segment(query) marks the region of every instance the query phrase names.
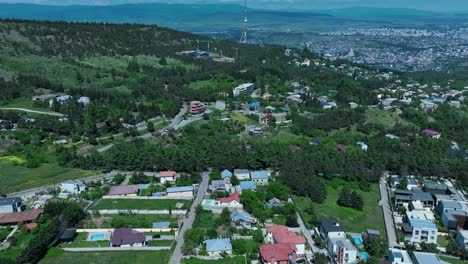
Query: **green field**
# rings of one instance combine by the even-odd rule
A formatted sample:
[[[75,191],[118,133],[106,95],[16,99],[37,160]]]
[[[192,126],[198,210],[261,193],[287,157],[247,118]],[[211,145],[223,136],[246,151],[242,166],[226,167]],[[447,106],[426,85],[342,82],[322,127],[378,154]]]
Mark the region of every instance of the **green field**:
[[[8,258],[14,259],[18,258],[21,254],[22,251],[26,248],[28,244],[30,239],[32,239],[33,235],[31,233],[27,233],[23,234],[19,231],[14,234],[15,239],[16,237],[17,239],[17,244],[13,246],[10,246],[6,251],[2,251],[0,255],[3,257]]]
[[[145,264],[148,263],[167,263],[171,255],[171,251],[134,251],[90,252],[66,252],[59,248],[53,248],[48,251],[47,255],[38,263],[45,264],[61,264],[65,263],[82,264],[94,264],[109,263],[116,264],[139,263]]]
[[[125,214],[121,214],[117,215],[106,215],[104,223],[99,227],[110,228],[128,227],[131,228],[152,228],[152,223],[165,221],[174,223],[177,221],[169,215],[147,215]]]
[[[338,180],[326,182],[327,190],[327,198],[323,204],[317,204],[313,203],[315,212],[319,220],[325,218],[333,217],[339,220],[347,232],[355,232],[359,233],[364,231],[367,229],[374,229],[379,230],[382,234],[386,234],[384,223],[382,208],[378,203],[380,199],[380,193],[377,184],[371,184],[371,191],[367,192],[359,191],[357,187],[357,183],[350,183]],[[357,190],[361,193],[364,201],[364,210],[360,211],[350,208],[338,206],[336,202],[339,197],[339,193],[344,186],[347,186]],[[309,208],[312,203],[309,198],[295,196],[294,200],[306,222],[310,219],[303,209]]]
[[[449,243],[449,241],[447,237],[445,236],[440,236],[440,234],[437,238],[437,244],[441,247],[447,247]]]
[[[466,263],[466,262],[459,259],[443,256],[439,256],[439,258],[443,261],[447,262],[451,264],[461,264]]]
[[[245,262],[245,258],[241,256],[237,256],[239,257],[234,257],[221,259],[217,260],[205,260],[193,258],[188,259],[184,259],[182,260],[182,264],[244,264]]]
[[[148,246],[171,246],[174,241],[172,240],[153,240],[148,242]]]
[[[0,164],[0,182],[2,183],[0,186],[0,193],[9,193],[41,186],[53,184],[55,180],[57,184],[62,181],[70,179],[82,178],[92,176],[92,172],[77,169],[63,168],[53,164],[44,164],[36,168],[29,168],[19,165],[15,165],[14,163],[7,161],[2,161]]]
[[[125,210],[129,209],[142,210],[166,210],[170,208],[174,211],[176,208],[176,203],[183,203],[184,205],[181,209],[187,209],[191,201],[187,200],[148,200],[126,199],[102,199],[97,205],[92,208],[93,210],[108,209],[118,209]]]
[[[303,136],[299,136],[289,132],[285,131],[279,131],[278,134],[274,135],[271,139],[273,142],[285,145],[298,144],[306,144],[307,142],[307,138]]]

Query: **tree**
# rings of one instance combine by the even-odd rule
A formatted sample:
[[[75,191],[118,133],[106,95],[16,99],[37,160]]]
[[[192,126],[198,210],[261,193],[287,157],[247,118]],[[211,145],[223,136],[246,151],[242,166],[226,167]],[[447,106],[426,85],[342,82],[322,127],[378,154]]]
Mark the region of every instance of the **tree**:
[[[341,191],[339,197],[338,201],[337,199],[337,204],[341,206],[353,208],[362,211],[363,209],[363,199],[361,195],[355,191],[351,191],[351,189],[347,187],[344,187]]]
[[[224,225],[229,225],[231,221],[230,212],[228,208],[224,208],[222,211],[222,213],[220,215],[220,222]]]
[[[407,176],[403,176],[400,181],[397,185],[396,188],[399,189],[405,190],[407,189],[408,181]]]
[[[231,179],[231,183],[234,187],[235,186],[240,184],[240,180],[234,175],[232,175]]]
[[[268,185],[267,189],[269,193],[271,193],[272,196],[277,198],[281,200],[287,200],[289,195],[289,191],[288,187],[278,182],[270,182]]]
[[[149,121],[147,124],[147,128],[148,132],[153,132],[155,131],[155,127],[153,122]]]
[[[314,263],[319,264],[328,264],[328,258],[323,254],[319,253],[315,253],[314,256]]]

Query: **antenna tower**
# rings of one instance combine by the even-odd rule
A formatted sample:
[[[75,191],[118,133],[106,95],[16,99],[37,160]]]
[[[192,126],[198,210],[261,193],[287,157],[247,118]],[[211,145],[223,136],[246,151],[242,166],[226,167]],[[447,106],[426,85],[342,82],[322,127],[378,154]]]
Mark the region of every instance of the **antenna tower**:
[[[244,18],[244,24],[243,29],[240,40],[240,43],[245,44],[248,42],[247,39],[248,25],[247,8],[247,0],[245,0]]]

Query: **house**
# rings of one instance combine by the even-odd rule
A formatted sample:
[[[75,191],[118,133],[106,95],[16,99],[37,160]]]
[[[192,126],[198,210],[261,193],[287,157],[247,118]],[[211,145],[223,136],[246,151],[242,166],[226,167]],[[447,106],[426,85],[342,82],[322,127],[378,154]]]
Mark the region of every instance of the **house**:
[[[254,89],[254,84],[252,83],[244,83],[246,84],[242,84],[234,88],[233,89],[233,96],[236,97],[240,95],[241,94],[250,95],[253,93]]]
[[[437,109],[438,107],[438,105],[430,101],[424,100],[422,100],[420,106],[421,110],[425,111],[423,112],[433,111]]]
[[[414,251],[411,256],[412,263],[415,264],[444,264],[448,262],[441,261],[437,254],[425,252],[420,252]]]
[[[421,131],[422,133],[428,137],[435,139],[440,139],[441,135],[441,133],[433,130],[427,129],[425,129]]]
[[[456,100],[451,100],[453,101],[450,101],[449,105],[452,107],[456,108],[460,108],[461,104],[461,102]]]
[[[324,238],[339,237],[345,237],[345,232],[336,218],[328,218],[326,219],[322,219],[320,222],[320,226],[319,228],[320,232]]]
[[[389,260],[391,264],[412,264],[412,261],[407,251],[395,248],[390,248],[389,251],[388,256],[388,260]]]
[[[266,171],[253,171],[250,173],[250,177],[252,181],[255,185],[261,185],[261,186],[269,184],[268,183],[268,181],[270,176],[268,172]]]
[[[121,197],[125,196],[129,196],[134,197],[132,196],[137,196],[139,192],[139,186],[137,185],[121,185],[119,186],[111,186],[111,187],[107,195],[110,196],[121,196]]]
[[[349,264],[358,262],[358,255],[359,253],[355,246],[347,239],[343,237],[333,237],[327,240],[327,247],[328,251],[332,253],[334,258],[336,259],[336,263],[341,264]]]
[[[86,190],[86,186],[84,182],[81,180],[69,180],[62,182],[60,185],[60,189],[61,193],[78,194]]]
[[[219,200],[221,204],[236,204],[236,205],[240,204],[240,197],[239,193],[235,192],[228,197],[220,198]]]
[[[246,180],[250,179],[250,171],[246,169],[235,169],[234,172],[234,174],[238,180]]]
[[[397,136],[392,134],[387,134],[384,136],[390,139],[398,139],[401,138]]]
[[[395,196],[394,198],[395,202],[395,206],[404,206],[405,204],[409,204],[412,201],[421,201],[426,208],[432,208],[434,205],[434,200],[433,196],[429,193],[425,192],[423,192],[419,189],[415,189],[414,187],[412,191],[404,190],[398,190],[400,189],[395,190]]]
[[[413,211],[407,211],[402,226],[402,230],[406,233],[405,240],[411,243],[419,243],[423,242],[428,243],[432,243],[436,244],[437,242],[438,231],[437,227],[434,223],[434,217],[433,213],[429,212]]]
[[[296,262],[297,256],[295,250],[293,246],[289,244],[274,244],[270,245],[260,245],[260,256],[262,263],[267,264],[287,264]]]
[[[219,256],[223,253],[227,253],[229,255],[233,254],[232,253],[232,247],[231,242],[229,238],[220,238],[216,239],[213,239],[207,240],[204,242],[206,246],[206,250],[209,256]]]
[[[463,207],[461,203],[457,201],[445,200],[440,200],[442,201],[438,202],[436,208],[438,213],[441,215],[445,212],[450,211],[459,211],[463,209]]]
[[[228,189],[227,184],[222,180],[213,180],[209,186],[208,189],[210,192],[219,191],[227,191]]]
[[[186,197],[193,198],[194,194],[194,190],[193,186],[183,186],[181,187],[171,187],[166,189],[167,197]]]
[[[468,211],[464,210],[449,210],[444,212],[443,211],[441,219],[442,225],[448,229],[455,230],[459,228],[466,229],[468,229]]]
[[[11,225],[16,224],[20,222],[25,223],[30,223],[33,221],[37,220],[42,213],[43,213],[43,209],[39,209],[35,210],[31,210],[18,212],[6,213],[0,213],[0,225]]]
[[[241,180],[240,185],[236,186],[236,190],[238,193],[242,193],[242,191],[247,190],[256,191],[256,185],[251,181],[242,181]]]
[[[413,188],[417,188],[418,186],[418,184],[415,178],[413,177],[408,177],[407,180],[407,188],[408,190],[412,190]]]
[[[85,96],[80,97],[78,100],[77,99],[78,103],[85,105],[89,104],[90,102],[90,98]]]
[[[206,199],[202,200],[202,205],[204,209],[209,210],[210,210],[217,213],[221,213],[224,208],[227,208],[232,211],[243,208],[243,206],[240,202],[240,198],[239,193],[235,192],[236,193],[232,193],[229,197],[221,198],[220,197],[219,201],[211,199]]]
[[[189,112],[190,114],[195,115],[201,114],[205,112],[205,105],[199,101],[192,101],[191,103],[190,101]]]
[[[288,230],[287,226],[277,225],[267,226],[265,240],[270,243],[281,244],[288,244],[292,246],[295,246],[295,250],[296,254],[301,255],[305,255],[305,247],[306,241],[304,237],[300,236],[293,232]]]
[[[232,172],[226,169],[221,172],[221,177],[224,181],[225,183],[230,184],[231,182],[232,174],[233,176]]]
[[[363,142],[357,142],[356,144],[360,146],[361,146],[361,150],[367,151],[368,149],[368,145]]]
[[[237,228],[250,229],[252,228],[252,224],[254,224],[258,221],[253,217],[248,213],[249,212],[238,210],[237,210],[231,214],[231,221],[233,225]]]
[[[321,141],[321,139],[319,138],[313,138],[309,139],[309,144],[312,145],[319,145]]]
[[[457,239],[455,239],[457,243],[462,250],[468,250],[468,230],[460,229],[457,230],[456,238]]]
[[[69,101],[72,97],[69,95],[62,95],[64,96],[59,96],[54,99],[49,100],[49,106],[52,107],[56,101],[59,105],[62,105]]]
[[[363,232],[363,236],[366,237],[380,237],[381,235],[380,231],[378,230],[368,229],[367,228],[365,232]]]
[[[338,151],[342,152],[346,152],[348,150],[348,146],[341,144],[337,144],[336,147]]]
[[[165,184],[167,182],[171,183],[175,183],[176,181],[176,172],[174,171],[161,171],[160,174],[160,182],[161,184]]]
[[[0,213],[4,213],[21,212],[22,200],[20,197],[8,197],[6,198],[0,198]]]
[[[115,229],[112,235],[111,242],[112,247],[142,247],[146,246],[146,238],[144,233],[138,232],[129,228],[117,228],[119,229]]]
[[[226,109],[226,102],[222,100],[217,100],[215,104],[215,108],[219,110],[223,110],[222,111]]]
[[[449,190],[447,185],[442,183],[426,183],[425,185],[424,183],[423,190],[425,191],[434,194],[449,194]]]
[[[271,209],[272,208],[278,207],[282,207],[283,205],[280,200],[276,198],[273,198],[269,200],[267,204],[267,207]]]

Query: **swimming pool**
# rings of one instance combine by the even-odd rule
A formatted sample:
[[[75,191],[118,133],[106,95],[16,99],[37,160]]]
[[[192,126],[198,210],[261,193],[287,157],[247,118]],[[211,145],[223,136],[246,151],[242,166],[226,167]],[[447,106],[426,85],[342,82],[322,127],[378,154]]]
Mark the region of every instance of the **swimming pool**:
[[[211,204],[211,200],[206,200],[205,202],[205,206],[206,204],[207,206]]]
[[[368,253],[366,252],[360,252],[361,257],[363,260],[367,260],[369,257]]]
[[[97,234],[93,234],[90,236],[90,240],[104,240],[105,238],[105,234],[103,233],[95,233]]]
[[[355,243],[355,244],[359,246],[360,245],[362,245],[362,241],[361,238],[357,237],[353,237],[353,239]]]

